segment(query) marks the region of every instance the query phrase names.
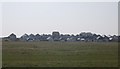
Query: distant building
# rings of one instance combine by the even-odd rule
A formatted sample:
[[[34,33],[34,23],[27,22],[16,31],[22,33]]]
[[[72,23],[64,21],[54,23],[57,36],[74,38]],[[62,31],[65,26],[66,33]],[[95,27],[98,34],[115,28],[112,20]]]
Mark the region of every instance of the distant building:
[[[112,41],[118,42],[119,40],[119,36],[113,35],[112,37]]]
[[[70,35],[68,34],[64,34],[66,35],[61,34],[60,37],[60,41],[67,41],[70,37]]]
[[[29,37],[27,34],[25,34],[21,36],[20,40],[24,41],[28,41]]]
[[[12,33],[12,34],[9,35],[8,38],[13,41],[17,40],[16,35]]]
[[[36,34],[35,37],[35,41],[40,41],[41,40],[41,36],[38,34]]]
[[[53,38],[49,36],[47,39],[49,41],[53,41]]]
[[[83,38],[84,38],[84,40],[82,39],[81,41],[91,42],[95,40],[92,38],[94,38],[92,33],[90,32],[82,32],[81,34],[80,32],[80,37]]]
[[[80,35],[85,37],[92,36],[94,35],[90,32],[83,32],[81,33],[80,34]]]
[[[48,37],[52,36],[50,35],[44,34],[42,35],[41,36],[41,41],[48,41]]]
[[[59,41],[60,39],[60,33],[56,31],[54,32],[52,32],[52,37],[54,41]]]
[[[35,35],[34,34],[30,34],[29,37],[28,41],[34,41],[35,39]]]
[[[15,34],[11,33],[13,34],[11,34],[7,37],[2,38],[3,41],[20,41],[18,40],[23,41],[57,41],[68,42],[66,41],[71,42],[79,41],[82,42],[118,42],[119,41],[120,43],[120,36],[114,35],[112,36],[108,35],[110,36],[102,35],[103,36],[96,34],[94,34],[90,32],[83,32],[79,34],[76,35],[72,34],[74,35],[66,34],[61,34],[57,31],[53,31],[55,32],[52,32],[52,36],[51,34],[41,34],[43,35],[35,34],[37,35],[31,34],[29,35],[25,34],[23,35],[19,38],[17,38]]]

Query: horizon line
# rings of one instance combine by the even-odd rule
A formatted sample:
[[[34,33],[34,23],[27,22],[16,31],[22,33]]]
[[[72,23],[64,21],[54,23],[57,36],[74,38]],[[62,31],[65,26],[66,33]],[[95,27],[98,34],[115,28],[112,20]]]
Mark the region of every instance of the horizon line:
[[[74,34],[76,33],[62,33],[58,31],[52,31],[54,32],[59,32],[60,34],[67,35],[78,35],[82,33],[90,33],[100,35],[112,36],[115,35],[120,36],[120,34],[104,34],[98,33],[87,31],[82,31],[79,33]],[[17,37],[20,37],[25,34],[30,35],[30,34],[37,35],[35,34],[44,35],[42,34],[48,35],[52,35],[52,32],[50,33],[24,33],[21,35],[16,35],[16,34],[18,33],[13,32],[11,33],[7,35],[0,35],[0,38],[7,37],[11,34],[13,33],[13,35],[14,33]]]

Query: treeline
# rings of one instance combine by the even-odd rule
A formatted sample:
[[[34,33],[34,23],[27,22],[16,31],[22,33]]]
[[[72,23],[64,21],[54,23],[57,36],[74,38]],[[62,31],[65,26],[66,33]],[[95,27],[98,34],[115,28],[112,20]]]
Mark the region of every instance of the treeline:
[[[69,42],[69,41],[73,42],[77,41],[86,42],[120,42],[120,36],[115,35],[111,36],[110,34],[110,36],[102,35],[94,34],[90,32],[83,32],[79,34],[75,35],[63,34],[59,34],[61,33],[54,31],[56,32],[52,32],[52,34],[42,34],[44,35],[36,34],[37,35],[31,34],[30,35],[26,34],[23,35],[19,38],[18,39],[14,33],[13,33],[8,36],[9,37],[5,37],[4,36],[3,41],[62,41],[67,42],[65,41]]]

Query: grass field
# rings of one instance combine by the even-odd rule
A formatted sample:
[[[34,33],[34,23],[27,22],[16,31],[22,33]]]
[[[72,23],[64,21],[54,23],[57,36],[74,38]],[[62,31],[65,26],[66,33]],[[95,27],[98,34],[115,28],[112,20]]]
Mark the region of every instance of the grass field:
[[[0,68],[2,68],[2,40],[0,38]]]
[[[117,67],[118,65],[118,43],[114,42],[97,42],[78,42],[3,42],[2,49],[3,50],[2,54],[3,59],[2,60],[3,62],[2,66],[5,67]]]

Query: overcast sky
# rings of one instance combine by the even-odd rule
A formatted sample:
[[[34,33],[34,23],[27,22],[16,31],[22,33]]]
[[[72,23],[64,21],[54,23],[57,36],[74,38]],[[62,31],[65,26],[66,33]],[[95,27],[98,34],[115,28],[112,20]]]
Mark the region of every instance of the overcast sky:
[[[2,4],[2,36],[7,36],[12,33],[14,33],[18,36],[20,36],[26,33],[28,34],[32,33],[35,34],[39,33],[40,34],[46,33],[44,34],[51,34],[52,31],[59,31],[60,33],[67,34],[78,34],[85,31],[91,32],[99,34],[113,35],[118,33],[118,3],[116,2],[6,2]]]

